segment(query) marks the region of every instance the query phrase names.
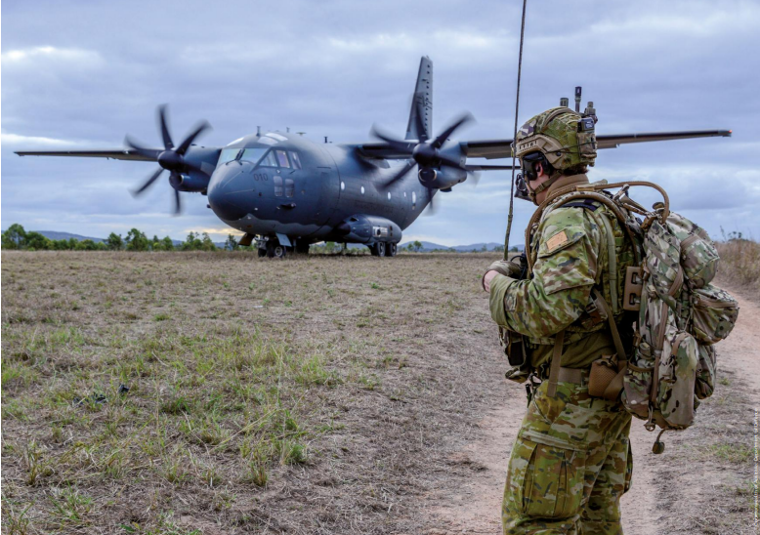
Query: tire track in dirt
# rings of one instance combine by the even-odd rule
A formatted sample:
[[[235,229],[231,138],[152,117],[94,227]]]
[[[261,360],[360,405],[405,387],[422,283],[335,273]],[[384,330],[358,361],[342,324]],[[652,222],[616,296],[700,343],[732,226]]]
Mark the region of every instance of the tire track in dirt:
[[[503,395],[494,397],[492,408],[477,424],[479,432],[474,440],[452,456],[460,462],[464,461],[480,468],[466,484],[460,486],[452,493],[439,496],[438,505],[428,511],[432,528],[426,532],[430,535],[471,534],[501,534],[500,510],[508,458],[525,411],[525,394],[522,386],[507,382],[501,391]],[[634,459],[633,487],[621,500],[622,520],[625,535],[659,535],[658,524],[664,512],[658,498],[666,483],[673,483],[672,469],[667,454],[655,455],[650,451],[657,434],[645,431],[642,421],[634,418],[631,434],[631,441]],[[760,307],[734,293],[741,307],[739,322],[730,337],[718,346],[718,369],[735,373],[751,382],[750,398],[755,406],[760,405]],[[690,478],[685,474],[679,478],[679,487],[683,487],[684,497],[691,492],[699,492],[698,486],[709,484],[697,476]],[[684,499],[684,507],[679,512],[687,517],[697,517],[701,513],[698,500]]]

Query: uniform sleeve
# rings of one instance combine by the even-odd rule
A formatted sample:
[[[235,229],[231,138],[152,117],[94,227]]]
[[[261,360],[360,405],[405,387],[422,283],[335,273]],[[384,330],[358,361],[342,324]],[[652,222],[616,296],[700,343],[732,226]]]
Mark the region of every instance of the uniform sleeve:
[[[519,280],[500,275],[492,280],[490,300],[492,318],[499,324],[519,333],[533,337],[550,337],[573,323],[586,309],[597,272],[599,231],[587,218],[583,208],[558,208],[550,213],[541,226],[537,259],[533,268],[533,279]]]

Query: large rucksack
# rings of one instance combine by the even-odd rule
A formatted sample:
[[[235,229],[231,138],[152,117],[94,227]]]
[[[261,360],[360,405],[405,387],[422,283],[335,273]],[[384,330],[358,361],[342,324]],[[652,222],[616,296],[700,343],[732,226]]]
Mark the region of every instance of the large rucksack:
[[[739,310],[736,300],[727,292],[711,284],[718,267],[719,255],[707,232],[686,218],[669,210],[668,196],[662,188],[649,182],[636,182],[609,184],[603,182],[573,187],[558,191],[545,201],[549,211],[576,200],[588,199],[602,203],[614,213],[634,246],[637,264],[626,269],[623,295],[615,308],[638,312],[638,319],[632,326],[620,325],[621,329],[633,329],[633,348],[628,350],[623,347],[613,312],[603,297],[594,291],[591,296],[608,322],[617,350],[617,359],[601,359],[592,365],[592,377],[607,377],[597,395],[612,399],[620,397],[626,409],[635,416],[646,420],[646,429],[684,429],[692,425],[699,401],[712,395],[716,379],[716,356],[714,344],[726,338],[735,325]],[[654,188],[662,194],[664,201],[647,210],[628,197],[629,186],[646,186]],[[652,451],[660,454],[664,448],[659,436]],[[608,225],[606,242],[615,243]],[[614,196],[606,191],[610,188],[621,188]]]

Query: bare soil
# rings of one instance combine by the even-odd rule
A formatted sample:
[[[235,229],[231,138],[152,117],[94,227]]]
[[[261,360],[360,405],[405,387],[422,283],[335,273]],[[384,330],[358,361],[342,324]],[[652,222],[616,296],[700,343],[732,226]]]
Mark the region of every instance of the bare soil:
[[[146,534],[311,533],[498,533],[500,504],[507,458],[525,409],[524,389],[503,380],[504,363],[479,279],[494,254],[406,254],[390,260],[367,257],[313,257],[275,261],[240,253],[2,252],[2,533],[142,533]],[[757,381],[759,318],[757,305],[743,302],[739,327],[721,347],[720,363],[725,382],[701,409],[699,426],[667,439],[663,456],[650,455],[652,436],[636,425],[634,489],[624,498],[625,533],[743,533],[737,526],[750,525],[752,409],[758,406]]]
[[[722,282],[739,299],[741,310],[739,322],[729,338],[718,346],[719,382],[712,397],[700,407],[696,424],[684,432],[663,434],[666,452],[656,456],[651,450],[656,434],[645,431],[642,421],[634,420],[631,433],[634,462],[633,488],[621,499],[624,532],[628,535],[693,534],[743,534],[756,533],[754,494],[757,488],[754,473],[755,411],[760,410],[760,308],[757,301],[741,298],[741,289],[733,288]],[[437,524],[429,533],[501,534],[499,514],[508,457],[525,411],[525,400],[519,385],[505,384],[502,394],[494,398],[495,409],[483,416],[477,426],[478,435],[453,457],[465,459],[482,469],[478,475],[441,494],[443,501],[431,510],[433,522]]]

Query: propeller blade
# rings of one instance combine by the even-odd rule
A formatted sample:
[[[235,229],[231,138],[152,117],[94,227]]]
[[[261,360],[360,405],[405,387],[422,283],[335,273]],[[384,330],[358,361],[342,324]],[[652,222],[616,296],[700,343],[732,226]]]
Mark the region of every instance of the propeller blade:
[[[126,145],[136,152],[140,155],[154,159],[157,159],[159,154],[163,151],[155,149],[149,149],[142,146],[133,140],[130,136],[126,136],[124,141]]]
[[[175,151],[177,154],[184,155],[187,150],[198,135],[199,135],[206,130],[211,128],[211,126],[208,122],[204,120],[199,124],[196,128],[180,145]]]
[[[173,142],[169,133],[168,127],[166,119],[166,113],[167,105],[163,104],[158,107],[158,115],[160,128],[165,149],[168,150],[174,148]]]
[[[424,215],[429,216],[435,215],[437,213],[438,203],[434,203],[434,194],[435,192],[433,188],[427,188],[428,193],[429,201],[427,208]]]
[[[424,97],[421,93],[415,96],[416,113],[415,116],[416,122],[416,126],[420,143],[423,143],[427,141],[428,137],[422,118],[422,114],[424,109],[423,103],[424,101]]]
[[[417,163],[414,159],[407,161],[403,168],[392,178],[380,187],[383,190],[387,189],[390,187],[396,182],[403,178]]]
[[[377,138],[378,138],[387,143],[394,149],[406,153],[411,154],[413,150],[416,143],[412,143],[398,140],[392,138],[378,129],[374,124],[369,134]]]
[[[480,179],[481,174],[478,172],[473,171],[469,171],[468,174],[468,178],[472,181],[473,187],[477,187],[478,184]]]
[[[164,170],[164,169],[160,167],[140,188],[131,192],[133,196],[137,196],[141,194],[157,180],[159,176]]]
[[[179,215],[181,212],[181,208],[180,191],[176,189],[174,189],[175,197],[175,210],[174,215]]]
[[[451,125],[440,134],[434,140],[431,144],[434,148],[439,149],[445,142],[449,138],[451,134],[461,126],[466,123],[474,120],[474,117],[468,112],[461,116],[458,120]]]

